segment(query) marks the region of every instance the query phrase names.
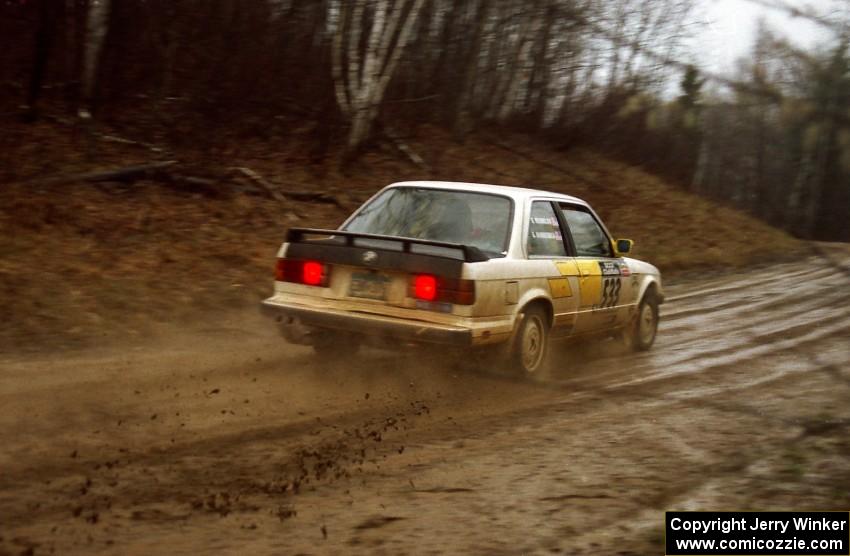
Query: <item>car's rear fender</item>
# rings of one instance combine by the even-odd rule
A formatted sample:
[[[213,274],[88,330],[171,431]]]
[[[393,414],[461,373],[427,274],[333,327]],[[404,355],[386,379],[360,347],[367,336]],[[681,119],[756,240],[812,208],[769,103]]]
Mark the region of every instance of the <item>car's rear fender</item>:
[[[549,297],[549,292],[539,287],[532,287],[525,292],[519,299],[514,312],[515,322],[517,318],[529,305],[538,304],[546,310],[550,327],[552,324],[554,311],[552,303]]]
[[[551,328],[554,317],[554,309],[551,301],[546,292],[540,288],[531,288],[520,299],[513,316],[513,328],[507,346],[508,351],[512,353],[517,339],[517,334],[523,319],[526,309],[532,306],[539,306],[544,309],[548,317],[548,323]]]

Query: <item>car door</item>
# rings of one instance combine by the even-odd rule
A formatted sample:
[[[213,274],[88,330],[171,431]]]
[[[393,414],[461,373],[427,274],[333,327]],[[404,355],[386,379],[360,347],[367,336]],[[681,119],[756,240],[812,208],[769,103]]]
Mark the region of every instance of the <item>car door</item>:
[[[579,300],[577,293],[579,273],[574,260],[569,251],[569,244],[565,236],[562,220],[558,215],[558,207],[556,202],[549,200],[532,200],[529,214],[526,251],[530,266],[535,266],[534,277],[528,280],[528,286],[536,286],[549,291],[553,307],[553,325],[551,331],[553,337],[566,336],[573,332]]]
[[[576,332],[588,332],[613,328],[624,323],[627,316],[627,307],[632,295],[633,283],[627,279],[629,272],[625,262],[616,256],[609,236],[590,209],[584,206],[560,202],[559,209],[575,253],[575,260],[579,275],[579,307],[575,325]]]

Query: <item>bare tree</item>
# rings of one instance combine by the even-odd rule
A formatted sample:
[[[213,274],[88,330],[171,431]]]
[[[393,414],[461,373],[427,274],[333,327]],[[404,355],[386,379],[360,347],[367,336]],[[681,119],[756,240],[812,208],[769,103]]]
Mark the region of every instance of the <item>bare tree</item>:
[[[332,70],[338,104],[343,114],[351,123],[346,149],[351,156],[370,135],[388,85],[395,72],[425,0],[357,0],[351,3],[338,1],[331,3],[329,8],[332,12],[329,19],[335,23],[333,43]]]
[[[101,51],[108,28],[109,16],[111,5],[111,0],[90,0],[88,8],[87,26],[81,82],[81,88],[83,104],[79,109],[80,118],[86,119],[90,118]]]

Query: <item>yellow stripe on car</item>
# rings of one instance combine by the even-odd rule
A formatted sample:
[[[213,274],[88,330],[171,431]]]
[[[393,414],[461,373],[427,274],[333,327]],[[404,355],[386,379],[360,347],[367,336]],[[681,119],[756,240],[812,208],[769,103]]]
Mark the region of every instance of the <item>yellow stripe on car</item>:
[[[576,262],[580,275],[579,283],[580,289],[580,305],[583,307],[591,306],[600,302],[602,298],[602,272],[598,260],[581,260]]]
[[[562,276],[579,276],[580,274],[579,269],[575,261],[571,260],[567,261],[556,261],[555,265]]]

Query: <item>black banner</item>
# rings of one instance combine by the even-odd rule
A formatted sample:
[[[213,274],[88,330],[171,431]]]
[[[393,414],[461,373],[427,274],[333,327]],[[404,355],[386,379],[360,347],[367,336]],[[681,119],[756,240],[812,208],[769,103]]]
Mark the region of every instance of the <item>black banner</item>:
[[[730,555],[742,556],[807,555],[831,556],[850,555],[850,513],[846,512],[666,512],[666,555],[673,556]]]

